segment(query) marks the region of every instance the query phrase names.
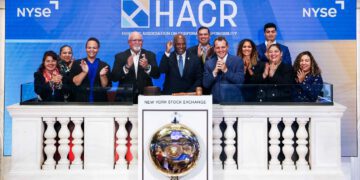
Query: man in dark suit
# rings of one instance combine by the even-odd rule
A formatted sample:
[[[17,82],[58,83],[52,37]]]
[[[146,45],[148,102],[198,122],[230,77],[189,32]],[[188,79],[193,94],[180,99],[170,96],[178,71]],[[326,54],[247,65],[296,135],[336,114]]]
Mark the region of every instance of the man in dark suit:
[[[213,96],[213,103],[219,103],[226,99],[234,102],[242,100],[241,92],[237,85],[238,84],[242,84],[244,80],[244,67],[243,60],[239,57],[228,54],[228,48],[229,48],[227,40],[224,37],[220,36],[215,39],[214,44],[214,50],[216,54],[210,59],[205,63],[204,67],[203,86],[206,88],[210,88]]]
[[[165,73],[165,79],[163,87],[163,94],[169,94],[181,92],[195,92],[196,87],[201,87],[202,81],[202,72],[201,63],[196,55],[192,54],[188,51],[186,51],[186,39],[182,34],[178,34],[174,36],[173,42],[167,42],[165,54],[162,57],[159,68],[161,73]],[[173,51],[170,55],[170,51],[173,46],[175,47],[175,51]]]
[[[291,56],[288,47],[277,42],[276,40],[277,32],[277,28],[275,24],[273,23],[268,23],[264,25],[264,30],[265,42],[258,45],[257,46],[257,50],[259,55],[259,59],[264,62],[268,62],[268,58],[266,56],[266,52],[268,47],[272,44],[279,44],[283,53],[282,60],[283,63],[287,64],[292,65]]]
[[[208,27],[201,26],[197,31],[197,38],[199,43],[196,45],[187,49],[189,50],[191,54],[197,55],[199,59],[202,63],[202,65],[204,65],[206,60],[213,55],[214,55],[213,47],[210,44],[210,31]]]
[[[197,33],[198,44],[189,48],[188,51],[190,51],[190,53],[196,55],[201,63],[202,67],[201,65],[202,70],[206,60],[207,60],[214,55],[214,50],[212,46],[210,44],[210,29],[207,27],[202,26],[198,28]],[[208,95],[210,94],[210,90],[203,87],[203,94]]]
[[[153,52],[142,49],[143,41],[142,35],[138,32],[133,32],[129,35],[128,42],[130,48],[123,52],[119,53],[115,55],[115,59],[113,67],[111,74],[111,78],[113,82],[119,82],[119,87],[123,84],[129,84],[133,86],[133,102],[137,104],[137,96],[144,93],[144,87],[153,85],[151,77],[157,79],[160,75],[156,60],[155,54]],[[121,96],[117,95],[117,100],[121,100]]]

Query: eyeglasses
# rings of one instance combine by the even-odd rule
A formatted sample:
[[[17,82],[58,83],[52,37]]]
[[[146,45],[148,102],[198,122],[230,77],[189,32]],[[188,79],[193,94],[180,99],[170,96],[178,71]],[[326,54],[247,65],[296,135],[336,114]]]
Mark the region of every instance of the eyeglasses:
[[[129,41],[136,42],[142,42],[144,40],[140,39],[133,39]]]

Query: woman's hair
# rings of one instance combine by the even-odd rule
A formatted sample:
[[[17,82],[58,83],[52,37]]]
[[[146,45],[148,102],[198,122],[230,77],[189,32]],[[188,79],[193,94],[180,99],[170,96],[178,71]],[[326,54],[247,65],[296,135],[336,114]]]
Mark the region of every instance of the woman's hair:
[[[294,71],[297,72],[300,68],[300,63],[302,56],[307,55],[310,57],[311,68],[310,69],[310,74],[314,76],[316,75],[320,75],[321,73],[321,71],[311,52],[307,51],[303,51],[305,52],[301,52],[296,58],[294,64]]]
[[[268,47],[267,52],[271,47],[275,47],[274,46],[279,49],[279,50],[282,54],[282,50],[279,44],[272,44]]]
[[[65,47],[67,47],[71,49],[71,53],[72,51],[72,47],[68,45],[64,45],[60,47],[60,51],[59,54],[60,56],[62,52]]]
[[[45,68],[45,64],[44,66],[46,58],[46,57],[51,56],[55,61],[56,59],[57,64],[57,68],[59,68],[58,57],[58,55],[53,51],[46,51],[43,56],[41,65],[40,66],[38,69],[39,72],[43,72]]]
[[[237,56],[240,56],[242,59],[244,56],[242,52],[242,48],[245,42],[249,42],[251,44],[252,50],[250,55],[250,59],[251,65],[255,66],[257,64],[258,58],[258,54],[255,43],[252,40],[248,39],[245,39],[241,40],[238,46],[237,51]]]

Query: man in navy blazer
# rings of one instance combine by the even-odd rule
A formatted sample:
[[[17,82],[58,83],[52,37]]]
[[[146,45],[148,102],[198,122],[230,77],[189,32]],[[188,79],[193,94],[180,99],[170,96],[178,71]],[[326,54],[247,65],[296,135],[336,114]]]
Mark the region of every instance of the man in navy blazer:
[[[196,87],[201,87],[202,81],[202,71],[201,62],[198,58],[196,54],[192,54],[188,51],[186,51],[186,39],[182,34],[178,34],[174,36],[173,42],[167,42],[165,54],[162,57],[159,67],[160,73],[165,73],[165,79],[163,87],[163,94],[169,94],[183,92],[195,92]],[[173,46],[175,46],[175,50],[170,55],[170,51]]]
[[[277,28],[275,24],[273,23],[268,23],[264,25],[264,30],[265,42],[258,45],[257,46],[257,50],[259,55],[259,59],[264,62],[268,62],[268,58],[266,56],[267,46],[268,48],[271,44],[279,44],[281,49],[283,53],[282,60],[283,63],[286,64],[292,65],[291,56],[288,47],[279,43],[277,43],[276,39],[277,33]]]
[[[210,88],[213,96],[213,102],[217,103],[221,102],[227,98],[229,94],[236,95],[231,97],[233,101],[240,100],[242,99],[240,91],[234,84],[242,84],[244,80],[244,67],[243,60],[239,57],[228,54],[228,42],[224,37],[220,36],[215,39],[214,44],[214,50],[216,54],[210,59],[205,63],[204,67],[203,86],[206,88]],[[220,87],[221,84],[227,85]],[[231,88],[225,88],[229,86]]]

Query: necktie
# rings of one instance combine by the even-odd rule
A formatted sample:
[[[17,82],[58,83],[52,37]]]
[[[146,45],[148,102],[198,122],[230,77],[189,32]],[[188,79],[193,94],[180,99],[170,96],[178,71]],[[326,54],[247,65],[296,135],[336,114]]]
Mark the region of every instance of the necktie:
[[[182,55],[179,55],[179,62],[178,60],[179,71],[182,78],[183,72],[183,59]]]
[[[205,64],[206,56],[207,52],[206,54],[206,47],[202,47],[202,58],[203,64]]]

